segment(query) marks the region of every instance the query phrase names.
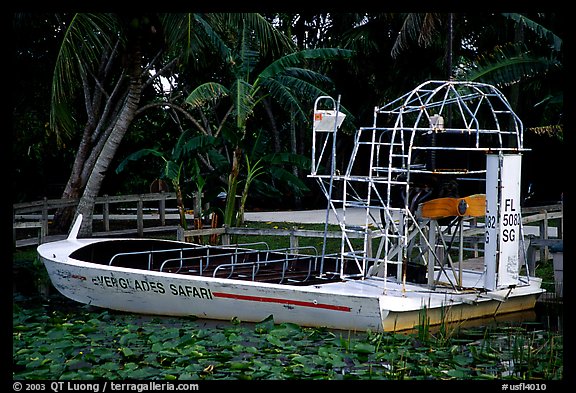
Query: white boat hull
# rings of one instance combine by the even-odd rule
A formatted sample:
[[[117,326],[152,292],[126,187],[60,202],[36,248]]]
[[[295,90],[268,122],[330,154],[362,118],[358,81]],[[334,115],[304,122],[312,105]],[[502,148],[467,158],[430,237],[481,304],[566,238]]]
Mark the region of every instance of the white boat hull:
[[[542,292],[539,279],[532,279],[529,285],[485,293],[478,291],[459,293],[445,289],[431,290],[422,285],[402,284],[375,278],[370,278],[299,286],[161,272],[103,265],[75,259],[69,256],[74,250],[89,244],[110,239],[70,239],[62,241],[43,244],[37,250],[56,289],[65,296],[77,302],[110,309],[134,313],[176,316],[195,316],[199,318],[222,320],[236,319],[247,322],[259,322],[272,315],[276,323],[289,322],[305,326],[361,331],[397,331],[411,328],[422,323],[422,316],[426,314],[427,322],[431,325],[454,321],[460,321],[533,308],[538,295]]]

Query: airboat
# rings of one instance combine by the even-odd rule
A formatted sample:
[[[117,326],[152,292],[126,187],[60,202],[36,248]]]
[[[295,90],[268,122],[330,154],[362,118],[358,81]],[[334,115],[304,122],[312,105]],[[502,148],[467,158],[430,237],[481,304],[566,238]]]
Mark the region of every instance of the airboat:
[[[340,100],[329,96],[318,97],[314,103],[311,178],[315,178],[327,201],[326,212],[335,214],[341,234],[339,253],[326,253],[326,235],[321,252],[316,253],[242,245],[206,245],[159,239],[129,238],[78,238],[82,217],[77,218],[67,239],[39,245],[38,253],[55,288],[65,296],[80,303],[132,313],[258,322],[272,316],[276,323],[290,322],[304,326],[359,331],[402,331],[423,324],[436,325],[532,309],[543,291],[540,280],[526,263],[520,196],[521,161],[523,151],[523,125],[501,92],[493,86],[481,83],[453,81],[427,81],[394,101],[374,109],[373,126],[357,128],[349,157],[339,157],[336,147],[346,115],[341,111]],[[347,223],[346,211],[360,208],[364,223]],[[464,240],[476,236],[477,242],[472,246]]]

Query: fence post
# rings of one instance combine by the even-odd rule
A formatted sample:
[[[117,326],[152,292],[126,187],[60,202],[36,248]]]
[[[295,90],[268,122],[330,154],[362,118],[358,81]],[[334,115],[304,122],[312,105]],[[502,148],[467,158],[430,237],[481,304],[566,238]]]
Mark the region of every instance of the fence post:
[[[560,208],[561,216],[559,220],[558,231],[558,237],[559,239],[563,239],[563,193],[562,195],[562,199],[560,204]]]
[[[143,237],[143,198],[142,194],[140,194],[137,203],[137,225],[138,235],[139,237]]]
[[[368,229],[367,232],[367,238],[366,257],[368,258],[372,258],[372,254],[373,232],[371,229]]]
[[[299,246],[299,241],[298,236],[295,235],[295,232],[297,228],[296,226],[293,226],[290,235],[290,251],[294,253],[298,252]]]
[[[161,195],[161,198],[159,202],[159,214],[161,225],[161,226],[165,226],[165,211],[166,197],[164,193],[164,191],[160,191]]]
[[[479,243],[476,241],[474,241],[473,244],[473,252],[474,258],[478,258],[479,256]],[[478,227],[477,222],[478,224],[478,219],[475,217],[474,217],[471,222],[470,226],[471,230],[472,228],[476,228]]]
[[[202,212],[202,201],[203,193],[198,192],[200,191],[195,191],[193,194],[193,208],[194,220],[198,219],[202,220],[203,219]]]
[[[536,260],[534,247],[532,244],[532,239],[536,236],[532,235],[528,235],[529,243],[526,253],[526,266],[527,264],[529,274],[535,276]]]
[[[40,244],[44,242],[44,238],[48,235],[48,208],[47,197],[44,197],[43,201],[42,216],[42,224],[40,232]]]
[[[228,226],[224,225],[223,226],[223,227],[225,231],[222,235],[222,245],[230,245],[230,235],[228,232]]]
[[[546,210],[541,210],[541,214],[542,212],[544,214],[544,218],[540,224],[540,239],[544,239],[544,240],[548,239],[548,211]],[[541,262],[544,262],[548,260],[549,255],[549,251],[548,246],[545,246],[540,248],[540,258]]]
[[[13,218],[13,248],[16,248],[16,217],[15,219],[16,213],[14,209],[12,210]]]
[[[103,217],[104,229],[106,232],[110,231],[109,212],[109,199],[107,194],[104,195],[103,213]]]

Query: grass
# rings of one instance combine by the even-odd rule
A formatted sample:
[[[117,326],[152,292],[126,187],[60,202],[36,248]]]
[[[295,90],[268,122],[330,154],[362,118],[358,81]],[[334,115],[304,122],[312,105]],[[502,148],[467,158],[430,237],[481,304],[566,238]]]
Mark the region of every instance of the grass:
[[[244,226],[259,229],[284,229],[289,230],[294,228],[298,229],[309,230],[324,231],[326,225],[322,224],[303,224],[284,222],[247,222]],[[290,239],[286,236],[258,236],[257,240],[253,236],[247,235],[245,236],[237,236],[234,242],[241,243],[248,243],[256,241],[261,241],[266,243],[270,249],[277,249],[288,248],[290,245]],[[299,245],[302,249],[302,253],[311,253],[310,247],[314,247],[320,254],[323,246],[323,238],[300,237],[299,240]],[[339,237],[334,239],[327,239],[326,249],[326,254],[339,253],[341,250],[341,241]],[[338,225],[328,225],[328,231],[341,231]],[[359,247],[363,244],[361,239],[354,239],[354,244]]]

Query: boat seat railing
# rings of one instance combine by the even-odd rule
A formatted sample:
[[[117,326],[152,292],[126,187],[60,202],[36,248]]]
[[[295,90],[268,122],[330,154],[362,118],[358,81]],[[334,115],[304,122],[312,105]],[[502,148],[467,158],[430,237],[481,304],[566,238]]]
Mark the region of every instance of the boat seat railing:
[[[244,267],[251,263],[257,263],[276,262],[274,258],[278,258],[278,254],[283,256],[279,260],[285,260],[289,256],[293,259],[296,257],[310,257],[310,255],[302,254],[290,254],[291,248],[278,248],[280,249],[266,250],[258,250],[250,249],[236,250],[233,252],[222,254],[223,253],[212,255],[220,259],[227,257],[230,257],[230,262],[226,264],[219,264],[219,266],[228,266],[241,265]],[[304,250],[308,249],[313,251],[315,256],[319,255],[316,247],[312,246],[304,246],[299,248],[299,250]],[[210,256],[206,255],[207,260],[206,265],[207,267],[210,263]],[[255,275],[257,272],[257,268],[254,273]],[[234,274],[233,270],[230,274]]]
[[[284,255],[288,248],[284,248],[272,250],[238,249],[225,253],[219,252],[215,252],[211,253],[212,249],[207,248],[205,254],[199,255],[195,255],[187,257],[183,256],[164,260],[161,265],[159,271],[164,272],[168,267],[173,267],[175,261],[177,270],[172,273],[179,273],[188,268],[195,267],[195,263],[199,261],[198,268],[198,273],[202,275],[211,265],[215,264],[214,259],[220,261],[223,259],[230,258],[229,264],[233,265],[250,262],[264,262],[268,261],[276,255],[280,254]],[[315,255],[319,255],[316,247],[312,246],[306,246],[299,249],[309,249],[313,251]],[[221,251],[223,249],[219,248],[217,250]]]
[[[195,257],[185,257],[184,252],[194,252],[196,253],[206,251],[206,256],[209,256],[211,250],[228,250],[229,248],[216,247],[209,245],[195,245],[192,247],[183,247],[152,250],[137,251],[123,252],[117,253],[111,257],[108,264],[112,266],[119,263],[120,259],[128,257],[132,258],[140,255],[146,257],[146,270],[154,270],[153,262],[155,256],[167,253],[172,253],[176,252],[181,254],[176,258],[171,258],[171,260],[190,259],[195,259]],[[234,253],[238,253],[242,246],[243,247],[258,245],[263,245],[267,251],[270,248],[266,242],[253,242],[255,243],[237,244],[234,248]],[[221,253],[215,252],[216,255],[230,255],[233,253]],[[257,252],[257,250],[251,250],[247,249],[243,252]]]
[[[318,256],[305,255],[299,254],[291,254],[285,253],[282,258],[259,261],[232,263],[228,263],[217,266],[212,275],[213,277],[226,278],[238,277],[248,274],[252,281],[262,281],[264,274],[269,279],[277,279],[279,283],[283,283],[289,278],[295,276],[303,277],[301,281],[306,281],[311,278],[316,269]],[[303,261],[301,260],[308,260],[307,268],[303,269],[294,269],[295,264],[293,262]],[[280,269],[272,269],[264,270],[265,267],[273,267],[280,264]],[[256,279],[260,272],[260,278]]]
[[[270,250],[268,243],[263,241],[258,241],[260,242],[240,243],[234,244],[234,249],[244,249],[246,248],[255,246],[260,245],[264,246],[265,250]],[[226,246],[222,246],[220,247],[230,248],[233,246],[232,245],[228,245]]]
[[[130,257],[131,268],[137,263],[144,264],[139,266],[145,269],[163,272],[206,275],[212,273],[213,278],[217,276],[228,278],[234,277],[255,280],[260,280],[259,271],[265,266],[274,268],[268,269],[260,276],[275,277],[271,279],[280,283],[297,276],[303,281],[309,280],[314,272],[321,273],[317,271],[319,265],[317,248],[313,246],[307,246],[299,247],[299,251],[312,250],[309,254],[293,253],[291,248],[281,248],[270,250],[265,242],[257,242],[264,245],[268,249],[263,250],[235,247],[196,246],[153,250],[125,252],[115,254],[109,261],[109,266],[120,264],[123,259]],[[164,254],[170,254],[171,258],[163,259],[158,268],[158,261],[154,262],[154,258]],[[141,256],[145,259],[134,259],[135,256]],[[194,255],[190,255],[193,251]]]
[[[113,255],[109,262],[109,266],[113,266],[113,264],[123,257],[131,257],[141,255],[147,256],[147,269],[152,271],[153,267],[153,256],[164,253],[175,252],[179,252],[182,258],[185,251],[196,251],[205,247],[182,247],[178,248],[166,249],[153,250],[137,251],[127,252],[123,252]]]
[[[224,253],[211,253],[209,248],[206,253],[206,254],[187,257],[179,257],[167,259],[161,264],[159,271],[162,272],[173,262],[177,262],[178,266],[176,271],[173,273],[180,273],[185,269],[195,267],[190,262],[194,263],[195,261],[199,261],[198,268],[198,272],[201,276],[212,264],[215,259],[221,260],[223,259],[230,258],[230,263],[232,264],[245,263],[247,258],[256,258],[256,262],[260,260],[261,255],[267,255],[267,251],[257,250],[236,250],[232,252]]]
[[[160,272],[164,272],[172,262],[177,262],[178,266],[176,271],[169,271],[172,273],[181,273],[185,268],[191,268],[195,265],[188,263],[198,261],[199,274],[202,275],[203,271],[207,269],[209,262],[209,258],[203,255],[197,255],[195,256],[187,257],[166,259],[161,265],[159,269]],[[189,262],[185,264],[184,262]]]

